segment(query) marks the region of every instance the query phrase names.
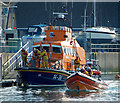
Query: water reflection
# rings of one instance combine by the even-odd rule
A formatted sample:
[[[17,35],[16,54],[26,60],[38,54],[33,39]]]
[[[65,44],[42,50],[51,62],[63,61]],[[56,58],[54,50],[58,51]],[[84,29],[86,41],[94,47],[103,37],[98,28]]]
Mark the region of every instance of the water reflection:
[[[55,101],[61,100],[62,97],[63,99],[63,92],[62,92],[55,90],[51,90],[53,91],[49,90],[41,89],[42,90],[33,91],[33,94],[36,98],[36,96],[39,97],[44,98],[42,99],[47,100],[50,101],[48,100]]]
[[[120,80],[105,80],[105,84],[106,82],[108,85],[108,89],[107,89],[100,91],[90,90],[85,91],[69,90],[65,87],[53,88],[26,88],[14,87],[16,86],[12,87],[0,88],[0,102],[3,101],[54,101],[52,102],[57,101],[118,101],[120,97],[120,88],[119,83],[120,85]]]
[[[98,93],[101,91],[95,91],[81,90],[82,91],[74,90],[66,90],[65,95],[67,96],[65,97],[74,98],[83,98],[88,97],[92,94],[95,93],[93,94]]]
[[[23,95],[23,99],[27,101],[29,98],[29,102],[31,100],[37,100],[40,101],[38,100],[42,101],[40,100],[44,101],[48,100],[46,101],[60,101],[63,97],[65,89],[66,88],[60,87],[61,88],[57,88],[53,87],[55,88],[18,88],[19,91],[22,91],[21,95],[22,94]]]
[[[23,88],[23,94],[24,100],[28,100],[28,98],[27,94],[28,94],[30,98],[30,93],[32,96],[31,100],[36,99],[36,100],[40,100],[55,101],[59,101],[63,100],[62,101],[70,100],[77,98],[75,99],[83,98],[83,99],[88,97],[92,98],[90,97],[93,96],[95,97],[95,94],[97,97],[99,93],[103,91],[89,90],[80,90],[82,91],[74,90],[68,90],[65,86],[64,88],[63,87],[59,88],[41,88],[43,89],[35,88],[29,89]],[[31,90],[32,94],[30,92]]]

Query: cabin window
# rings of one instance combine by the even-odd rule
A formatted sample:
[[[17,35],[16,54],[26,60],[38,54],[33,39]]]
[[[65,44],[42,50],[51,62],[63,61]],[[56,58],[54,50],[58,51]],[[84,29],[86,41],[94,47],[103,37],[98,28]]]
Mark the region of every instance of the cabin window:
[[[70,49],[68,48],[66,48],[66,54],[69,55],[70,55]]]
[[[40,44],[36,45],[31,46],[36,49],[41,50]]]
[[[70,48],[68,48],[68,55],[70,55]]]
[[[35,49],[39,49],[37,50],[41,51],[41,48],[39,47],[35,47]]]
[[[73,54],[76,55],[77,55],[77,53],[76,49],[73,49]]]
[[[72,48],[69,48],[70,55],[72,55]]]
[[[65,54],[68,55],[68,48],[65,48]]]
[[[52,45],[52,52],[55,53],[61,53],[61,46],[56,45]]]
[[[42,44],[42,48],[46,50],[46,52],[50,52],[50,45],[48,44]]]
[[[73,48],[71,48],[71,55],[73,55]]]
[[[70,48],[70,53],[72,56],[72,48]]]
[[[41,28],[42,32],[40,33],[45,34],[45,28]]]
[[[50,37],[53,37],[54,36],[54,32],[50,32]]]
[[[64,30],[64,27],[60,27],[60,30]]]
[[[48,52],[50,51],[50,47],[48,46],[43,46],[43,49],[47,50],[45,51]]]
[[[58,47],[53,47],[52,49],[54,53],[61,53],[61,49]]]
[[[29,28],[28,32],[37,32],[38,28]]]
[[[62,50],[63,48],[63,53],[67,55],[76,55],[76,49],[63,47]]]
[[[55,26],[55,30],[59,30],[59,27],[57,26]]]
[[[66,50],[66,54],[69,55],[69,51],[67,47]]]

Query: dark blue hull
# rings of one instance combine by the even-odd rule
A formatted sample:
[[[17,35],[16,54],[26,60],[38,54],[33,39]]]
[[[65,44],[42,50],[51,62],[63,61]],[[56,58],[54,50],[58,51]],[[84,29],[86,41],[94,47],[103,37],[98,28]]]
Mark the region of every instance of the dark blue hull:
[[[16,69],[19,75],[19,76],[23,83],[25,83],[29,86],[64,86],[64,83],[67,78],[67,77],[71,74],[65,71],[52,69],[35,68],[19,68],[17,69]]]

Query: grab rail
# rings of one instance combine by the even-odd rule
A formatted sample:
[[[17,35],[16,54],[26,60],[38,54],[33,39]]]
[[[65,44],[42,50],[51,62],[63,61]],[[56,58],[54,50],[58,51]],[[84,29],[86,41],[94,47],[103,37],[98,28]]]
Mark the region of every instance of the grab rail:
[[[12,70],[16,68],[16,66],[21,65],[22,61],[21,53],[22,47],[18,52],[13,55],[7,62],[2,65],[3,69],[3,78]],[[27,42],[23,47],[24,49],[28,51],[28,53],[32,53],[31,52],[29,49],[29,42]],[[18,61],[18,60],[19,60],[20,61]],[[18,63],[19,62],[19,65]]]

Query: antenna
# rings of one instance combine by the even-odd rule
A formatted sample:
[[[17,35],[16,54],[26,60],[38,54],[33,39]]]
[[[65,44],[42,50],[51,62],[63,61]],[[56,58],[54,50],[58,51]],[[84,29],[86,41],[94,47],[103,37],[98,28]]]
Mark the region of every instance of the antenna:
[[[84,16],[80,16],[84,18],[84,31],[86,31],[86,24],[87,20],[86,20],[88,16],[87,17],[87,12],[88,0],[87,1],[86,6],[84,12]]]
[[[47,4],[46,0],[45,1],[45,11],[47,11]]]
[[[72,28],[72,11],[71,14],[71,25],[70,25]]]
[[[86,12],[87,12],[85,8],[84,14],[85,15],[80,17],[84,17],[84,31],[86,31],[86,18],[89,16],[86,16]]]
[[[94,28],[96,25],[96,0],[94,0]]]

